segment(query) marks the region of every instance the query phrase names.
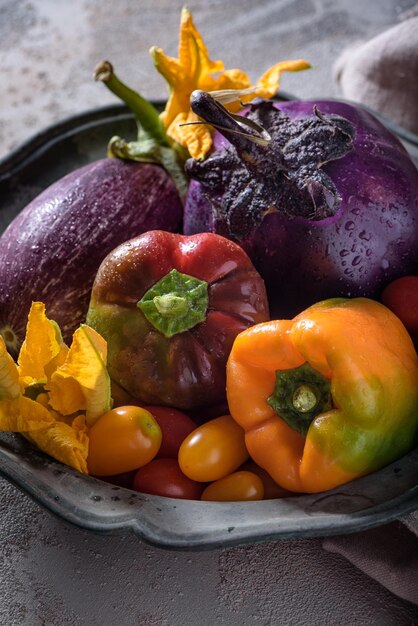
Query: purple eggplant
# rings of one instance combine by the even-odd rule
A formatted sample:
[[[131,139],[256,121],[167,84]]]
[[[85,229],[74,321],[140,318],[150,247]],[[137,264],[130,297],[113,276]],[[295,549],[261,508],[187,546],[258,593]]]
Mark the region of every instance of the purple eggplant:
[[[60,325],[65,340],[69,341],[73,332],[84,319],[87,312],[92,284],[99,265],[108,253],[121,243],[148,230],[159,229],[175,232],[181,228],[183,206],[174,182],[164,169],[157,165],[126,162],[118,159],[102,159],[72,172],[53,184],[36,198],[17,216],[0,237],[0,332],[12,354],[16,354],[24,337],[28,311],[33,300],[45,302],[48,316]]]
[[[407,152],[395,136],[372,115],[360,107],[337,101],[292,101],[280,103],[257,100],[244,111],[244,120],[230,114],[208,94],[198,91],[192,94],[191,107],[201,118],[220,130],[215,135],[215,151],[204,161],[188,160],[185,170],[192,178],[185,204],[184,234],[211,231],[227,236],[241,244],[266,282],[272,313],[276,317],[290,317],[316,301],[331,297],[378,296],[385,285],[401,275],[418,273],[418,172]]]
[[[65,341],[69,342],[74,331],[85,318],[95,275],[104,257],[120,244],[149,230],[162,230],[177,232],[181,230],[184,198],[187,183],[184,171],[185,155],[183,149],[168,138],[156,108],[118,79],[110,62],[104,61],[97,66],[94,76],[129,106],[135,117],[138,129],[137,140],[128,142],[119,137],[111,137],[108,147],[108,156],[117,157],[101,159],[69,174],[52,185],[31,202],[11,223],[0,238],[0,331],[11,354],[16,356],[24,337],[28,311],[33,300],[45,302],[48,316],[59,324]]]

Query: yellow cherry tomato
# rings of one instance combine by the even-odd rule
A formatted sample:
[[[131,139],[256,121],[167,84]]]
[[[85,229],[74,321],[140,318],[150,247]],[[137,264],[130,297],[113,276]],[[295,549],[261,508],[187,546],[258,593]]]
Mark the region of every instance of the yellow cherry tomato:
[[[96,476],[109,476],[126,472],[142,467],[155,457],[161,445],[162,435],[160,427],[150,412],[140,407],[127,405],[115,408],[102,415],[89,430],[89,449],[87,462],[89,473]]]
[[[217,501],[228,502],[237,501],[253,501],[262,500],[264,496],[264,487],[263,482],[259,476],[251,472],[245,471],[237,471],[226,476],[212,483],[205,488],[200,499],[207,501]]]
[[[244,431],[230,415],[225,415],[209,421],[200,426],[187,436],[180,447],[178,457],[179,464],[183,473],[194,481],[209,482],[220,479],[234,471],[249,458],[245,443]]]

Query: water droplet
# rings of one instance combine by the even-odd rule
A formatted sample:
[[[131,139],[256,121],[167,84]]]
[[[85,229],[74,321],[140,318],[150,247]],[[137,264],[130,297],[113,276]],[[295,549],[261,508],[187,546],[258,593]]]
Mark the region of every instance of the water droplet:
[[[370,241],[372,235],[364,230],[362,230],[359,234],[359,238],[365,241]]]
[[[382,259],[381,263],[381,267],[386,270],[388,269],[390,265],[387,259]]]
[[[358,255],[354,257],[351,263],[353,265],[351,266],[356,266],[360,264],[362,259],[363,258],[359,255]]]
[[[349,251],[346,249],[344,249],[340,251],[340,255],[341,257],[345,257],[345,256],[349,255]]]
[[[351,231],[355,228],[355,224],[354,221],[350,220],[345,224],[345,228],[347,231]]]

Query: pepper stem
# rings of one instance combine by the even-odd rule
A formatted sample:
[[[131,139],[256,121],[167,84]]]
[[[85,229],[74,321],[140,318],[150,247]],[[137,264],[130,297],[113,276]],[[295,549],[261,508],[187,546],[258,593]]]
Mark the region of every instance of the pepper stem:
[[[302,384],[298,387],[297,387],[293,394],[292,400],[292,404],[295,410],[301,413],[308,413],[316,407],[318,403],[318,398],[314,388],[310,385]]]
[[[281,418],[292,428],[305,437],[311,423],[317,415],[332,408],[330,388],[330,381],[317,371],[309,363],[305,363],[301,366],[293,369],[276,371],[276,381],[273,394],[267,399],[268,403]]]
[[[172,318],[178,316],[183,316],[187,312],[189,308],[189,304],[186,298],[178,296],[172,293],[168,293],[160,296],[156,296],[153,298],[153,302],[159,314],[163,317]]]
[[[208,283],[193,276],[181,273],[173,269],[149,289],[137,304],[150,324],[168,338],[185,331],[189,330],[206,319],[206,313],[208,305]]]

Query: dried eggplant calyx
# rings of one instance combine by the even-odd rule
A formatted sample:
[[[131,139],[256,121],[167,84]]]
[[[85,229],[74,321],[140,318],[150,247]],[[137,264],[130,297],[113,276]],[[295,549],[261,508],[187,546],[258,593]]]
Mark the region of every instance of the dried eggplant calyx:
[[[227,232],[238,240],[245,239],[258,227],[265,215],[278,210],[289,217],[302,217],[316,221],[335,215],[341,202],[340,192],[323,168],[326,163],[343,157],[352,149],[355,131],[351,122],[339,115],[321,113],[315,105],[311,115],[292,120],[269,100],[256,99],[250,104],[245,118],[232,114],[207,92],[197,91],[192,93],[191,108],[201,119],[215,127],[232,144],[201,161],[190,159],[186,162],[186,173],[199,182],[212,200],[216,223],[224,225]]]

